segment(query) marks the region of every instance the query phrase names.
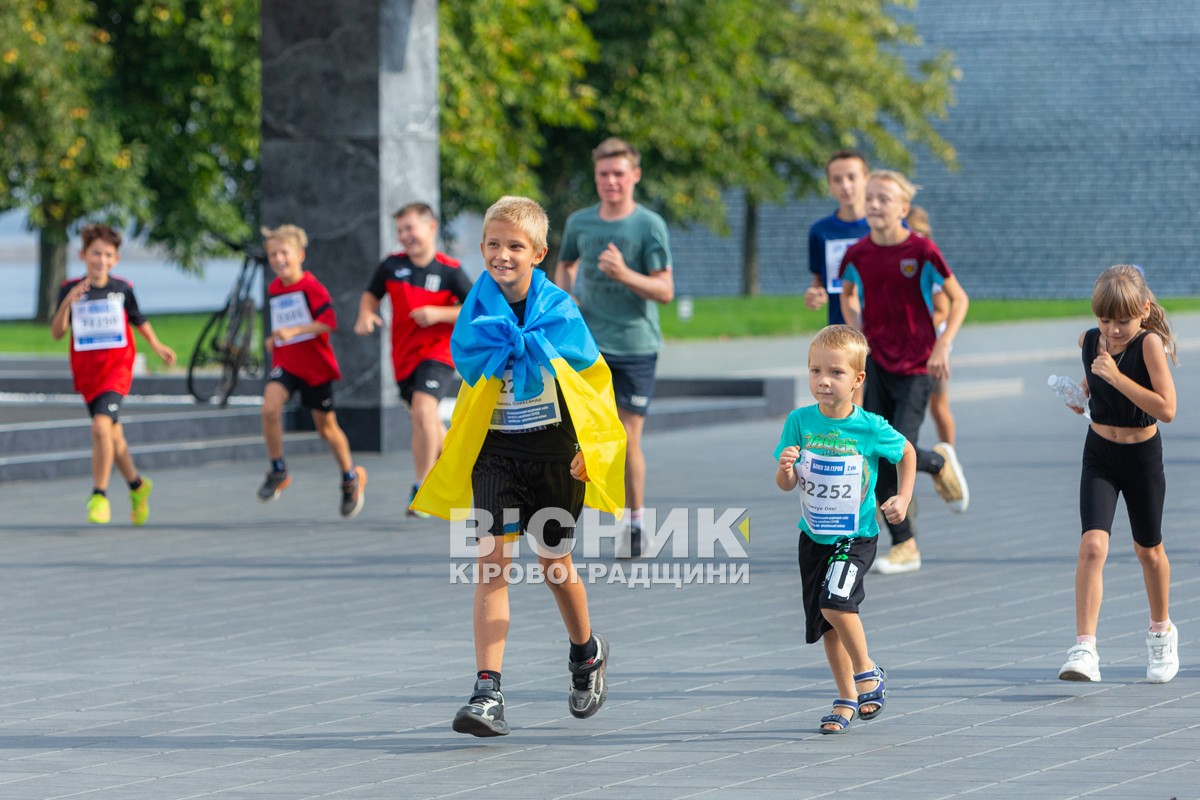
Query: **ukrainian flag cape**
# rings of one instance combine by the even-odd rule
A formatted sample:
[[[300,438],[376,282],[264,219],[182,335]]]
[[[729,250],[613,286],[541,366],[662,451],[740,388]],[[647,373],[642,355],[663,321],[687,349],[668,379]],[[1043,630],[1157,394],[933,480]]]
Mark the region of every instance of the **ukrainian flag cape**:
[[[573,299],[547,279],[543,271],[535,268],[528,294],[523,326],[518,326],[516,316],[491,275],[483,274],[469,292],[450,340],[455,365],[465,381],[459,392],[443,451],[413,500],[410,508],[446,519],[462,519],[472,506],[471,472],[486,436],[501,388],[501,379],[511,359],[515,398],[519,401],[535,398],[544,388],[541,368],[545,368],[560,385],[588,472],[584,504],[619,516],[624,506],[624,469],[626,436],[616,410],[611,374]]]

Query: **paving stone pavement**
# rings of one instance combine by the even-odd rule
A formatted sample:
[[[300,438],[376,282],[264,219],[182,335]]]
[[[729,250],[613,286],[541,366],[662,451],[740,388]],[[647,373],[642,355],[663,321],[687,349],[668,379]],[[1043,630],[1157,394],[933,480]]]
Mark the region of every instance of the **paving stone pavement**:
[[[925,477],[918,477],[919,532],[925,564],[915,575],[869,577],[863,615],[873,654],[889,672],[889,703],[878,721],[855,722],[848,736],[820,736],[814,729],[835,695],[820,647],[804,645],[795,559],[797,500],[773,486],[778,420],[649,435],[650,498],[661,509],[747,509],[752,531],[747,583],[632,586],[612,578],[610,544],[593,525],[581,535],[593,621],[613,645],[608,703],[593,719],[577,721],[566,712],[566,636],[545,586],[512,587],[513,621],[502,677],[513,734],[489,741],[454,734],[448,723],[473,682],[469,585],[455,584],[446,524],[402,517],[411,470],[405,455],[362,456],[371,474],[366,509],[351,523],[337,518],[337,477],[329,457],[293,458],[294,485],[273,505],[253,501],[264,464],[219,464],[157,474],[150,525],[132,528],[123,496],[114,495],[114,525],[82,526],[86,480],[0,485],[0,799],[123,800],[361,798],[756,798],[1180,798],[1200,795],[1200,545],[1194,529],[1200,442],[1193,318],[1178,381],[1181,413],[1164,431],[1169,488],[1164,529],[1174,571],[1172,615],[1182,632],[1183,669],[1169,685],[1144,684],[1146,601],[1126,522],[1118,521],[1101,622],[1102,684],[1061,683],[1055,676],[1073,639],[1078,466],[1085,424],[1057,404],[1044,385],[1047,373],[1081,373],[1070,351],[1080,324],[1035,329],[997,326],[974,346],[964,334],[955,381],[993,386],[958,399],[959,451],[972,487],[967,514],[949,514]],[[645,563],[658,569],[734,574],[744,560],[658,557]],[[770,343],[745,343],[738,364],[749,369],[765,351],[781,367]],[[803,358],[802,343],[780,350]]]

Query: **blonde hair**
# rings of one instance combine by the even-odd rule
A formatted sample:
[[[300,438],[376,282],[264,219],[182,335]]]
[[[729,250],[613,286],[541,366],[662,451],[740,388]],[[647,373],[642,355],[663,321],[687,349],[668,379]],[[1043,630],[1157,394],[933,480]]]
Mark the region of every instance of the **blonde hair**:
[[[274,239],[279,239],[293,244],[300,250],[306,250],[309,241],[306,232],[301,228],[293,224],[284,224],[274,228],[263,226],[259,229],[265,242]]]
[[[864,371],[867,357],[870,351],[866,338],[862,333],[849,325],[839,324],[827,326],[819,331],[814,337],[810,344],[809,351],[810,357],[813,350],[820,349],[845,352],[849,359],[851,367],[857,372]]]
[[[640,152],[626,141],[617,137],[610,137],[599,144],[592,152],[593,161],[597,162],[603,159],[622,156],[627,158],[634,167],[640,166]]]
[[[914,184],[901,173],[896,170],[873,170],[868,176],[867,183],[876,180],[885,180],[891,182],[900,189],[901,193],[904,197],[905,202],[911,203],[920,187]]]
[[[1141,322],[1141,328],[1158,334],[1162,339],[1165,351],[1173,363],[1178,364],[1174,334],[1165,316],[1165,311],[1156,299],[1146,283],[1141,269],[1132,265],[1120,264],[1108,268],[1098,277],[1094,285],[1091,301],[1092,312],[1097,318],[1110,319],[1140,318],[1149,303],[1149,313]]]
[[[906,221],[910,230],[927,238],[931,238],[932,232],[928,213],[923,207],[916,205],[910,205],[910,210],[908,215]]]
[[[503,196],[488,209],[484,217],[482,229],[485,238],[489,227],[493,222],[500,221],[510,223],[527,235],[534,250],[539,251],[547,246],[549,223],[548,216],[540,204],[530,198],[519,196]]]

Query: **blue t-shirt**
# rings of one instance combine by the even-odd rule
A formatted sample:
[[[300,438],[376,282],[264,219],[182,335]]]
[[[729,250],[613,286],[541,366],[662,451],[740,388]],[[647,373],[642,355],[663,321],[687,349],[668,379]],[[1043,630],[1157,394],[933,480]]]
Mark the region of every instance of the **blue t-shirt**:
[[[856,406],[847,418],[831,419],[824,416],[816,404],[793,410],[785,420],[780,440],[773,456],[777,461],[786,447],[799,446],[811,456],[831,456],[836,457],[861,456],[861,470],[857,471],[861,503],[858,508],[858,526],[856,531],[833,534],[814,532],[803,514],[797,526],[814,541],[821,544],[832,544],[843,538],[870,537],[877,536],[879,532],[876,516],[875,490],[878,460],[881,456],[894,464],[899,463],[904,453],[906,439],[882,417]],[[822,498],[826,497],[823,489],[817,486]],[[822,462],[817,458],[818,470]],[[830,492],[840,491],[835,486]]]
[[[828,309],[828,324],[844,324],[845,320],[841,312],[839,296],[842,290],[842,282],[839,276],[843,254],[850,245],[869,234],[870,230],[865,218],[851,222],[846,222],[838,218],[836,212],[813,223],[809,233],[809,271],[820,276],[829,296]]]

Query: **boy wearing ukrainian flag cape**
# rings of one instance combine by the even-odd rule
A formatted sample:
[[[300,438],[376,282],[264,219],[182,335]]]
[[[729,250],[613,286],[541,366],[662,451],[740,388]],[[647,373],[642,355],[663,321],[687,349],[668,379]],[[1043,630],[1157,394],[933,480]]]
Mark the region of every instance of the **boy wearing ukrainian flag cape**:
[[[478,736],[509,734],[500,687],[500,673],[509,624],[507,569],[512,557],[507,544],[528,532],[569,636],[569,711],[577,718],[591,717],[605,701],[608,642],[591,628],[585,587],[574,568],[570,553],[575,524],[584,504],[619,515],[624,504],[625,433],[617,415],[609,371],[573,300],[535,268],[547,254],[548,218],[539,204],[526,198],[508,196],[497,201],[485,214],[481,249],[487,270],[468,295],[450,341],[455,363],[464,379],[442,454],[413,500],[412,509],[448,519],[473,513],[479,529],[479,576],[475,588],[473,615],[477,678],[470,700],[454,717],[453,730]]]

